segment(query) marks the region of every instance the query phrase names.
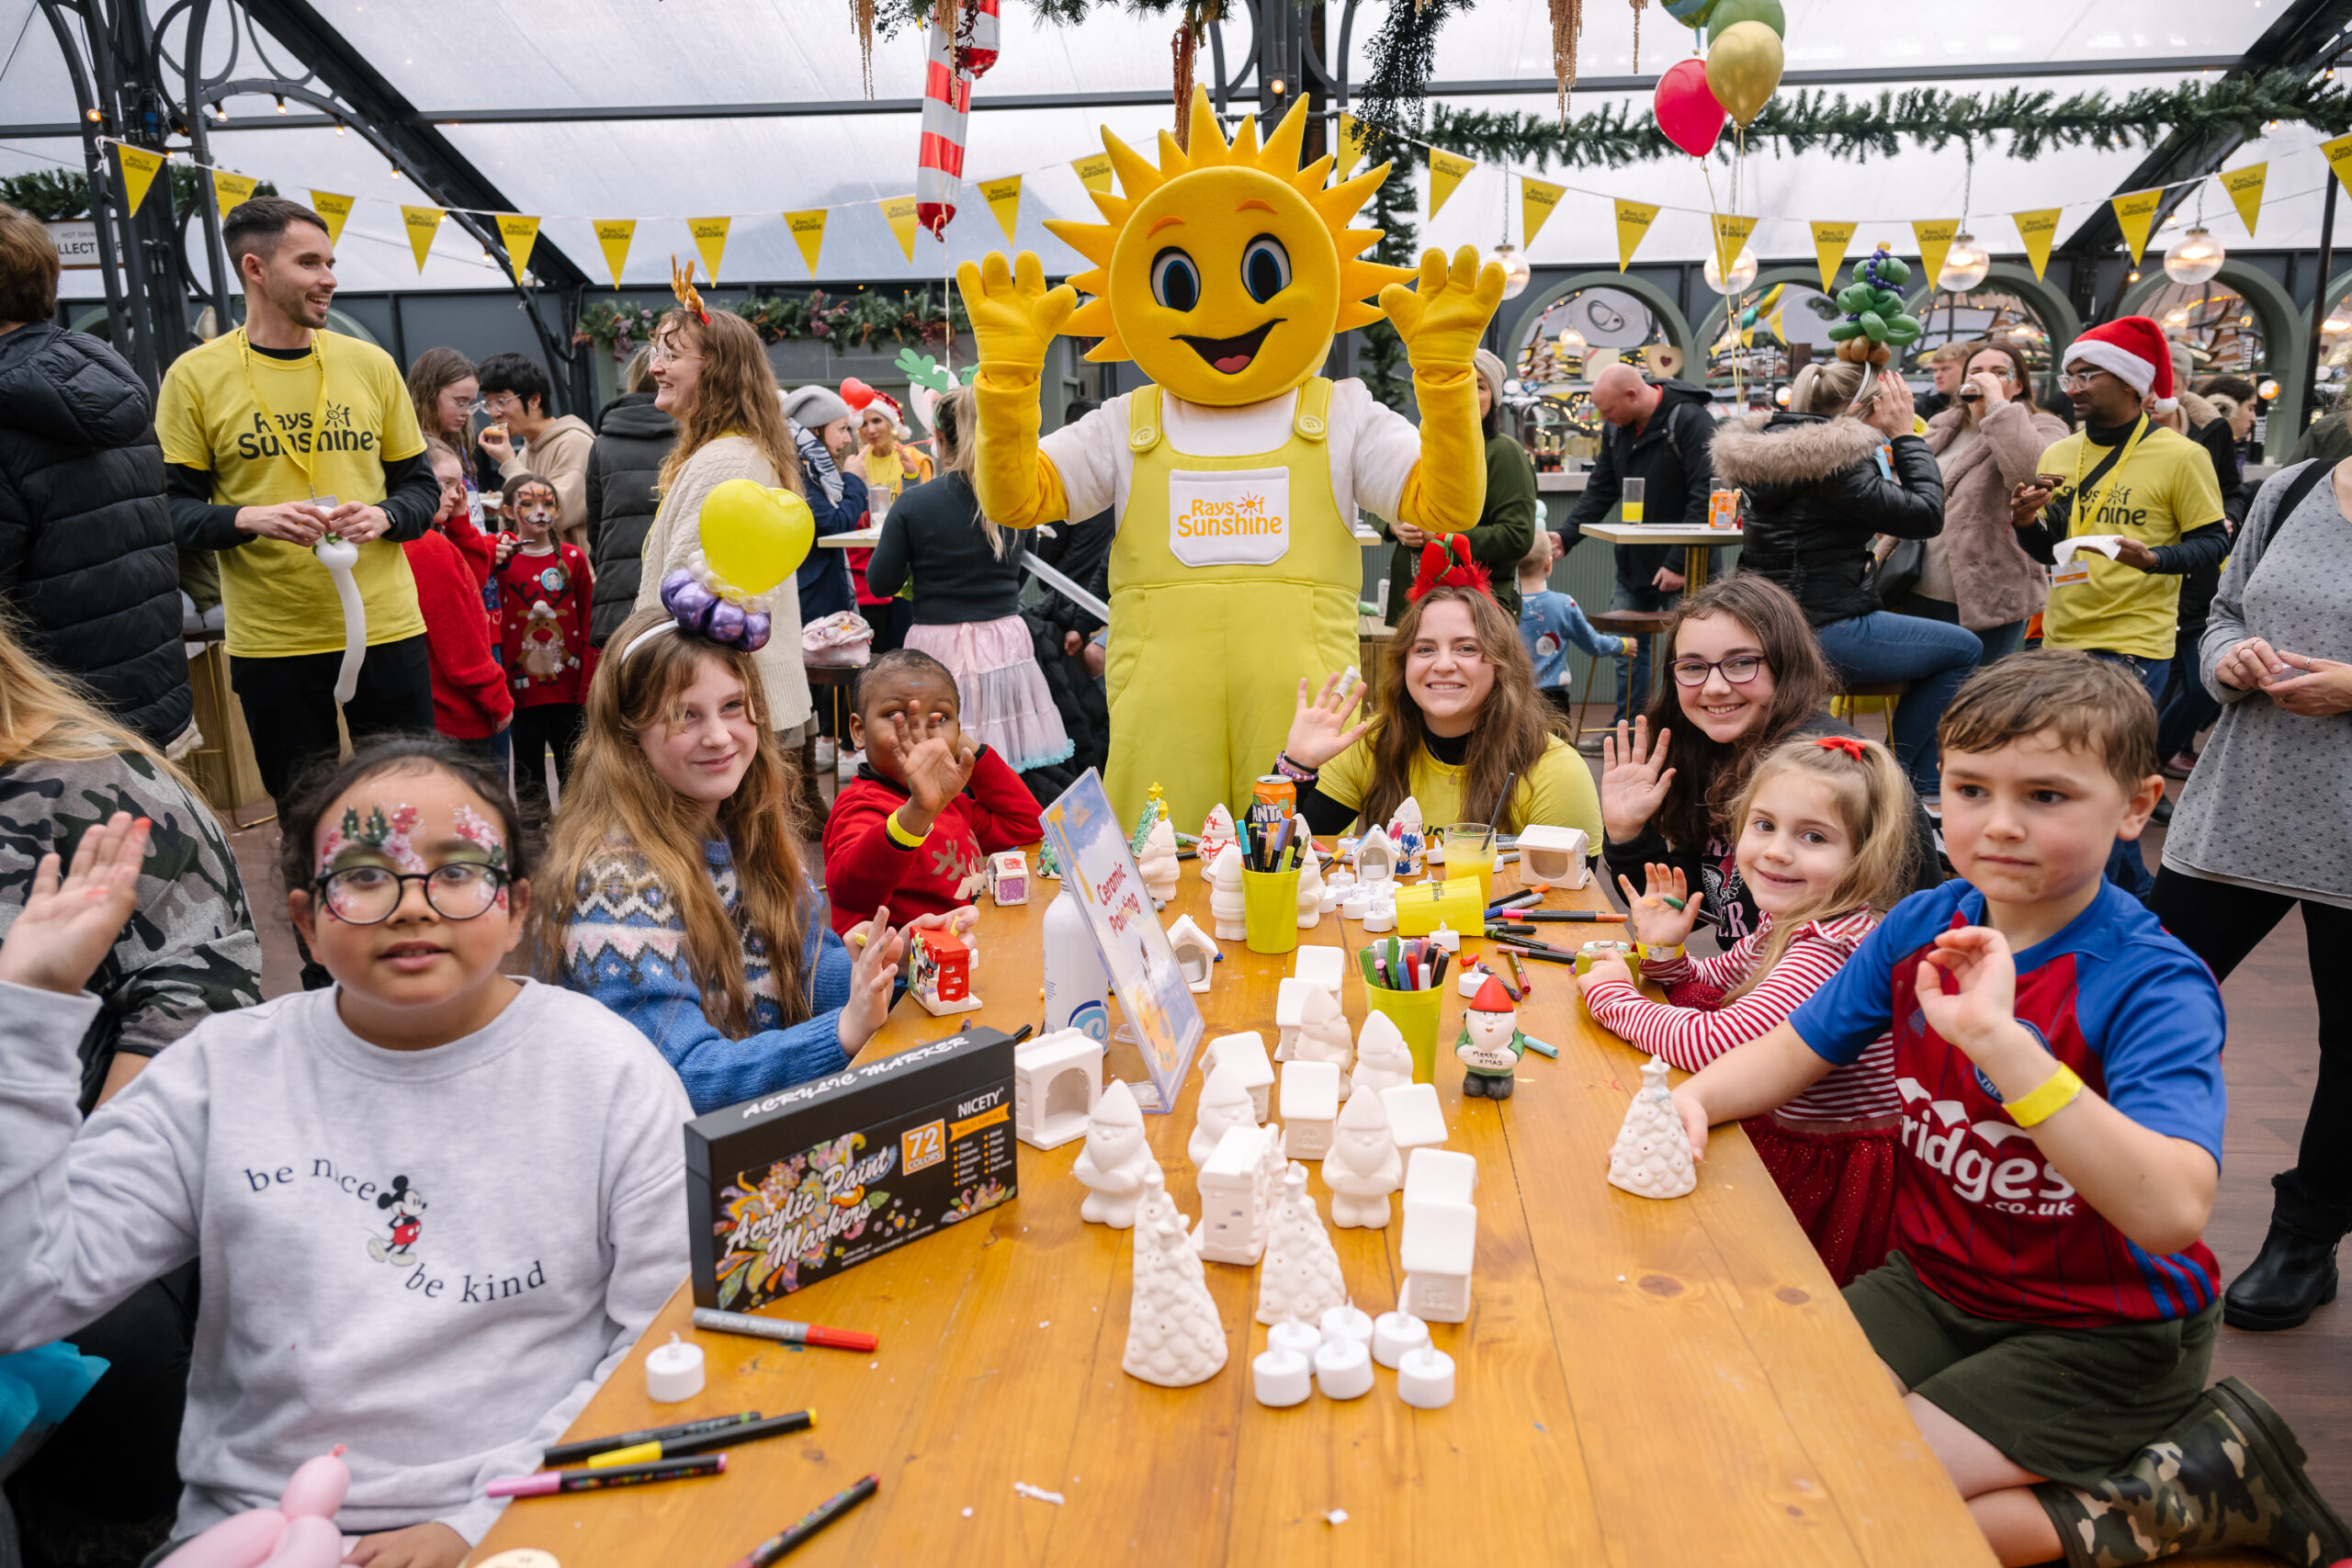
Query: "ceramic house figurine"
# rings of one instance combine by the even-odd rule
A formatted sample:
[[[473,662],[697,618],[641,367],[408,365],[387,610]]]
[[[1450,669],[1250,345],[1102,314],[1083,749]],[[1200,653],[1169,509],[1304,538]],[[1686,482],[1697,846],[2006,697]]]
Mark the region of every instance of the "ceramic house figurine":
[[[1438,1148],[1424,1148],[1415,1152],[1403,1183],[1404,1201],[1408,1205],[1430,1202],[1474,1203],[1478,1177],[1476,1157],[1466,1153]]]
[[[1174,829],[1164,814],[1152,825],[1146,838],[1144,849],[1138,859],[1137,869],[1156,907],[1162,908],[1173,898],[1181,875]]]
[[[1643,1087],[1636,1092],[1611,1153],[1609,1173],[1610,1184],[1641,1196],[1656,1199],[1678,1198],[1693,1190],[1698,1182],[1689,1139],[1667,1083],[1668,1065],[1655,1056],[1642,1066]]]
[[[1243,855],[1238,844],[1228,843],[1217,853],[1212,869],[1210,907],[1215,934],[1218,940],[1241,941],[1247,937],[1246,910],[1243,889]]]
[[[1421,809],[1416,798],[1408,795],[1396,809],[1386,827],[1385,833],[1395,851],[1396,858],[1394,875],[1403,877],[1419,874],[1424,868],[1425,829]]]
[[[1226,1131],[1236,1126],[1254,1127],[1258,1125],[1250,1095],[1242,1079],[1240,1066],[1227,1061],[1210,1073],[1197,1099],[1195,1126],[1187,1145],[1187,1156],[1196,1169],[1207,1164]]]
[[[1445,1144],[1448,1134],[1435,1085],[1426,1083],[1410,1083],[1381,1091],[1381,1098],[1389,1120],[1393,1137],[1400,1150],[1408,1151]]]
[[[1292,1051],[1295,1063],[1329,1063],[1339,1071],[1338,1094],[1340,1100],[1348,1100],[1351,1092],[1350,1074],[1355,1052],[1349,1022],[1333,995],[1317,986],[1303,986],[1304,995],[1300,1027]]]
[[[1363,1092],[1351,1098],[1337,1121],[1333,1147],[1321,1165],[1323,1179],[1332,1190],[1331,1222],[1335,1226],[1384,1229],[1390,1220],[1389,1195],[1402,1185],[1405,1172],[1379,1096]]]
[[[1261,1269],[1256,1321],[1268,1326],[1295,1317],[1312,1324],[1329,1308],[1346,1303],[1347,1294],[1337,1254],[1307,1190],[1305,1167],[1293,1161],[1284,1174],[1282,1199],[1269,1231],[1263,1264]]]
[[[1294,1058],[1299,1031],[1303,1023],[1306,998],[1316,987],[1294,975],[1278,980],[1274,1019],[1278,1032],[1273,1059],[1280,1064]]]
[[[1300,858],[1296,899],[1297,926],[1301,931],[1313,930],[1318,925],[1322,913],[1323,881],[1318,856],[1308,838],[1305,819],[1297,818],[1298,831],[1306,845]]]
[[[1016,1048],[1014,1061],[1015,1128],[1017,1138],[1034,1147],[1049,1150],[1084,1135],[1102,1091],[1103,1044],[1078,1029],[1066,1029],[1026,1042]]]
[[[1589,842],[1585,829],[1532,823],[1521,830],[1516,841],[1521,856],[1521,875],[1525,882],[1542,881],[1555,887],[1575,888],[1584,886],[1589,875]]]
[[[1326,989],[1336,998],[1340,994],[1346,965],[1346,955],[1343,948],[1324,944],[1301,944],[1294,953],[1293,977]]]
[[[1025,853],[1018,849],[991,855],[989,863],[990,888],[994,903],[1000,908],[1024,904],[1028,901],[1029,870]]]
[[[982,1006],[981,1000],[970,993],[971,948],[962,938],[946,930],[933,929],[915,932],[910,957],[910,988],[920,1005],[933,1014],[942,1016],[975,1010]]]
[[[1429,1322],[1465,1322],[1469,1313],[1471,1278],[1476,1235],[1476,1210],[1470,1203],[1407,1200],[1398,1259],[1407,1272],[1398,1303],[1401,1311]]]
[[[1412,1083],[1413,1064],[1408,1046],[1394,1021],[1385,1012],[1368,1011],[1358,1035],[1355,1059],[1351,1075],[1351,1089],[1356,1098]]]
[[[1281,1076],[1280,1117],[1284,1128],[1284,1155],[1292,1160],[1322,1158],[1329,1149],[1340,1106],[1340,1068],[1328,1062],[1294,1061],[1283,1064]]]
[[[1144,1173],[1159,1169],[1147,1143],[1140,1108],[1125,1082],[1114,1078],[1102,1093],[1088,1122],[1084,1147],[1073,1164],[1072,1176],[1090,1190],[1080,1210],[1082,1220],[1119,1229],[1132,1227],[1144,1190]]]
[[[1463,1025],[1455,1045],[1455,1054],[1466,1069],[1463,1090],[1465,1097],[1509,1099],[1515,1090],[1515,1066],[1526,1047],[1524,1035],[1518,1031],[1515,1006],[1498,977],[1491,976],[1464,1010]]]
[[[1228,1129],[1207,1161],[1198,1167],[1197,1188],[1203,1215],[1193,1234],[1193,1247],[1206,1260],[1255,1266],[1262,1256],[1269,1226],[1280,1201],[1283,1176],[1288,1166],[1280,1155],[1280,1127],[1243,1126]]]
[[[1227,807],[1221,803],[1211,809],[1203,825],[1196,846],[1201,876],[1204,881],[1212,880],[1215,859],[1226,846],[1236,842],[1238,836],[1234,818]]]
[[[1391,839],[1384,829],[1376,827],[1367,830],[1356,846],[1351,863],[1359,884],[1368,890],[1394,881],[1397,874],[1398,859]]]
[[[1182,916],[1167,930],[1168,938],[1178,965],[1193,993],[1203,994],[1210,990],[1215,965],[1220,959],[1219,950],[1188,913]]]
[[[1123,1369],[1136,1379],[1166,1387],[1190,1387],[1213,1376],[1224,1366],[1227,1353],[1226,1335],[1206,1285],[1201,1260],[1193,1250],[1181,1225],[1165,1219],[1138,1230],[1134,1268],[1134,1291]]]

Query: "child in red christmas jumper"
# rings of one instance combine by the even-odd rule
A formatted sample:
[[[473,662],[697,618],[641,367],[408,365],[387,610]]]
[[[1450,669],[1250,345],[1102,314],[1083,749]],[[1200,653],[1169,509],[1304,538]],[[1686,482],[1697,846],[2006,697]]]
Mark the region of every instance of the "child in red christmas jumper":
[[[927,654],[903,649],[878,657],[861,677],[851,723],[851,743],[865,750],[866,761],[837,798],[822,835],[827,888],[835,930],[844,932],[887,901],[893,925],[969,904],[988,884],[988,855],[1035,842],[1043,836],[1036,800],[1001,756],[968,739],[958,726],[959,691],[946,666]]]
[[[502,539],[503,560],[498,572],[504,663],[516,707],[512,727],[517,800],[546,807],[545,756],[551,749],[559,782],[568,780],[596,656],[589,637],[594,582],[585,555],[576,547],[554,538],[560,506],[554,485],[538,476],[523,472],[506,479],[503,512],[517,530],[512,545]]]
[[[420,538],[403,544],[427,629],[429,670],[436,731],[496,762],[504,763],[507,730],[515,708],[494,655],[489,626],[481,613],[478,583],[459,546],[447,531],[453,521],[469,527],[462,463],[456,450],[435,437],[427,440],[427,456],[441,484],[441,504],[432,525]]]

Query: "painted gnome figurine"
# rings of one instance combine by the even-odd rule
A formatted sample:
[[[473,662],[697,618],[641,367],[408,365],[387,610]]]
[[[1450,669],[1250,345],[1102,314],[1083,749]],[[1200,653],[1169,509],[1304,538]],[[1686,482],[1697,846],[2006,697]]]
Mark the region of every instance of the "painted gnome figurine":
[[[1282,1201],[1271,1226],[1261,1272],[1256,1320],[1268,1326],[1294,1317],[1308,1323],[1318,1322],[1324,1311],[1345,1303],[1347,1295],[1337,1254],[1306,1188],[1306,1172],[1303,1165],[1293,1160],[1284,1174]]]
[[[1413,1061],[1408,1045],[1396,1025],[1385,1012],[1368,1011],[1359,1034],[1351,1086],[1355,1098],[1374,1097],[1385,1089],[1408,1085],[1413,1081]]]
[[[1217,853],[1213,869],[1210,908],[1216,936],[1222,941],[1244,940],[1247,935],[1246,908],[1242,877],[1243,866],[1242,852],[1237,843],[1228,843]]]
[[[1358,1092],[1349,1101],[1335,1123],[1334,1145],[1322,1163],[1323,1180],[1332,1190],[1331,1222],[1336,1226],[1383,1229],[1390,1223],[1389,1195],[1403,1184],[1403,1165],[1384,1104],[1376,1093]]]
[[[1301,1023],[1292,1049],[1292,1060],[1306,1062],[1327,1062],[1340,1068],[1340,1098],[1345,1101],[1351,1093],[1350,1076],[1355,1052],[1349,1025],[1337,999],[1319,985],[1307,985],[1301,1007]]]
[[[1237,828],[1231,813],[1221,802],[1208,813],[1202,829],[1196,847],[1201,877],[1205,882],[1213,879],[1216,859],[1225,847],[1237,841]]]
[[[1141,1381],[1170,1387],[1188,1386],[1204,1382],[1223,1368],[1227,1355],[1226,1334],[1205,1281],[1204,1265],[1192,1247],[1182,1224],[1164,1217],[1139,1224],[1136,1239],[1129,1329],[1123,1361],[1124,1371]]]
[[[1174,829],[1168,818],[1163,815],[1149,829],[1136,867],[1156,907],[1163,908],[1173,898],[1181,875]]]
[[[1515,1067],[1525,1048],[1525,1036],[1518,1031],[1514,1004],[1498,978],[1490,976],[1464,1010],[1463,1025],[1454,1051],[1466,1068],[1463,1089],[1464,1096],[1509,1099],[1515,1090]]]
[[[1690,1193],[1698,1183],[1689,1138],[1667,1084],[1668,1064],[1655,1056],[1642,1066],[1643,1086],[1635,1094],[1610,1156],[1609,1179],[1611,1184],[1638,1195],[1655,1199],[1670,1199]]]
[[[1297,818],[1297,841],[1301,847],[1296,898],[1297,927],[1302,931],[1314,930],[1318,924],[1322,915],[1321,902],[1324,886],[1319,861],[1304,818]]]
[[[1073,1177],[1091,1190],[1081,1204],[1081,1220],[1118,1228],[1133,1226],[1146,1173],[1159,1168],[1148,1148],[1140,1109],[1126,1083],[1114,1078],[1102,1093],[1088,1124],[1084,1146],[1072,1167]]]
[[[1254,1104],[1238,1065],[1226,1061],[1209,1074],[1197,1100],[1195,1126],[1187,1145],[1187,1156],[1196,1170],[1207,1163],[1226,1132],[1233,1128],[1257,1126]]]
[[[1386,833],[1394,847],[1396,858],[1396,874],[1400,877],[1415,875],[1423,872],[1426,831],[1422,810],[1416,797],[1408,795],[1398,806],[1387,825]]]

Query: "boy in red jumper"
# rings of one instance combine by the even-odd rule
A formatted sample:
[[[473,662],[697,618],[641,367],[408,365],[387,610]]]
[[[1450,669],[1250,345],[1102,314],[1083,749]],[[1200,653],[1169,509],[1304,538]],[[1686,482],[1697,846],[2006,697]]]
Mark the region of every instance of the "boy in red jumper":
[[[506,731],[514,715],[514,702],[493,654],[488,624],[481,613],[479,587],[460,547],[446,532],[452,521],[467,527],[462,464],[455,450],[437,439],[427,440],[427,456],[441,484],[441,505],[431,527],[418,538],[404,545],[426,627],[435,730],[503,764],[505,755]]]
[[[1036,801],[1014,772],[991,750],[970,742],[959,729],[959,694],[950,671],[935,659],[912,649],[897,649],[877,658],[860,678],[850,736],[867,755],[854,782],[839,792],[821,840],[833,927],[843,934],[887,901],[893,925],[969,904],[987,885],[988,855],[1036,842],[1043,834]]]
[[[579,547],[553,537],[560,508],[554,485],[536,474],[515,474],[506,480],[502,512],[514,524],[519,538],[500,541],[503,558],[497,573],[504,666],[516,705],[513,730],[517,802],[546,811],[545,756],[552,749],[559,783],[566,782],[584,716],[584,698],[594,671],[595,651],[589,640],[593,582],[588,561]]]

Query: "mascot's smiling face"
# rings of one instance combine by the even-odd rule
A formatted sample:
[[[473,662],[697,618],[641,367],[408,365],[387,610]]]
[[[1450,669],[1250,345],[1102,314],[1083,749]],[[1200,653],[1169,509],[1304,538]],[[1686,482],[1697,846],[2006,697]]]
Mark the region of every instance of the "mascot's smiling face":
[[[1158,169],[1106,132],[1105,141],[1125,194],[1095,193],[1106,224],[1050,221],[1048,227],[1095,265],[1070,281],[1092,299],[1074,313],[1066,331],[1103,340],[1088,356],[1096,360],[1135,359],[1156,383],[1189,403],[1241,407],[1282,395],[1317,374],[1335,333],[1381,319],[1378,308],[1361,302],[1386,282],[1407,280],[1411,273],[1354,259],[1380,240],[1378,231],[1348,231],[1345,223],[1386,176],[1386,164],[1327,189],[1329,156],[1302,170],[1297,164],[1306,124],[1303,103],[1287,115],[1261,150],[1254,119],[1244,119],[1228,145],[1204,90],[1195,90],[1187,152],[1163,132]]]

